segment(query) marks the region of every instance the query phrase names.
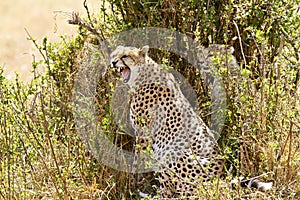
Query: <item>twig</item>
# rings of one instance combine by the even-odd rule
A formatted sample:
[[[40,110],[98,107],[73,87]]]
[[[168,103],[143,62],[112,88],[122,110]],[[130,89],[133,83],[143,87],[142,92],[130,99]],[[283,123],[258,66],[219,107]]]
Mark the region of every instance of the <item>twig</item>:
[[[101,52],[105,58],[110,52],[110,50],[107,45],[105,41],[104,35],[102,31],[101,32],[101,36],[99,33],[94,27],[91,21],[90,22],[91,24],[86,23],[85,21],[81,19],[78,13],[74,12],[73,11],[72,18],[73,19],[68,20],[68,23],[73,25],[77,25],[86,29],[94,35],[96,36],[99,42],[99,44],[98,46],[101,51]]]
[[[268,173],[264,173],[254,177],[249,178],[248,180],[259,179],[257,178],[263,177],[269,174],[274,173],[272,172],[266,172]]]
[[[240,35],[239,29],[235,21],[233,21],[234,26],[235,25],[237,31],[240,47],[243,58],[245,66],[246,65],[246,61],[245,56],[243,51],[242,42]]]
[[[84,1],[83,5],[87,13],[87,14],[91,27],[94,28],[91,18],[91,17],[87,4],[87,0],[84,0]]]
[[[68,23],[73,25],[77,25],[81,27],[83,27],[87,29],[89,31],[94,35],[96,36],[99,41],[99,42],[104,41],[104,37],[103,39],[98,32],[93,26],[94,25],[90,25],[85,22],[80,18],[79,13],[75,12],[73,12],[72,15],[72,19],[68,20]]]
[[[263,61],[265,61],[265,60],[264,56],[257,43],[253,33],[254,32],[250,31],[251,35],[256,47],[257,48],[260,55]]]
[[[295,65],[300,62],[300,57],[299,48],[295,47],[297,46],[295,42],[294,42],[292,38],[278,22],[277,23],[277,24],[280,28],[280,30],[288,41],[292,46],[293,49],[295,53],[295,58],[296,56],[297,61],[296,63],[292,61],[289,57],[284,56],[285,58]],[[296,87],[295,86],[295,91],[297,91],[299,80],[300,74],[300,70],[298,67],[297,71],[295,83]]]
[[[297,48],[296,47],[296,46],[295,42],[291,39],[293,38],[284,30],[284,28],[277,23],[277,24],[280,28],[280,30],[288,41],[290,42],[295,52],[296,59],[299,61],[300,60],[300,56]]]
[[[49,58],[47,54],[47,50],[45,48],[46,56],[45,54],[39,46],[36,41],[30,34],[26,28],[25,29],[25,30],[27,34],[28,38],[29,36],[28,40],[31,40],[36,48],[37,48],[39,52],[42,56],[48,67],[50,67],[50,65]],[[44,40],[44,45],[46,45],[45,41]]]
[[[291,172],[291,160],[292,144],[292,140],[293,140],[292,136],[293,122],[290,122],[289,138],[289,145],[288,154],[287,169],[287,181],[289,181],[291,177],[290,178]]]
[[[49,130],[49,124],[46,118],[46,116],[44,108],[45,103],[43,97],[42,93],[40,93],[41,108],[43,119],[43,125],[45,133],[49,143],[51,153],[53,157],[56,169],[60,178],[63,182],[63,187],[65,198],[68,197],[67,183],[66,182],[65,178],[62,176],[61,171],[58,164],[56,156],[54,150],[50,135]]]
[[[42,165],[43,163],[44,168],[47,172],[49,174],[49,178],[50,178],[58,195],[61,200],[63,197],[59,191],[59,189],[55,181],[54,182],[55,175],[51,172],[44,159],[44,157],[41,152],[40,150],[43,150],[41,151],[45,152],[45,148],[37,137],[35,133],[34,135],[35,132],[30,124],[29,120],[27,118],[25,114],[26,124],[28,131],[26,130],[23,131],[26,137],[41,159]],[[22,131],[24,127],[24,124],[18,124]],[[28,115],[29,116],[31,121],[33,122],[35,121],[32,116]],[[29,135],[30,131],[32,133],[33,139]],[[18,114],[17,117],[18,118],[20,119],[16,121],[22,121],[19,116]],[[40,92],[36,92],[39,94],[40,94]]]

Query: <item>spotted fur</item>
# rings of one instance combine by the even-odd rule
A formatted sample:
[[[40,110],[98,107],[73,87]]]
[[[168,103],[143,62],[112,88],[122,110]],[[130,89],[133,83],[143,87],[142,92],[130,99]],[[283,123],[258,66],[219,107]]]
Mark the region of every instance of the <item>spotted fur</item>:
[[[130,88],[130,113],[132,125],[135,130],[135,135],[138,142],[150,145],[152,153],[157,162],[159,174],[158,179],[160,183],[160,197],[172,198],[183,196],[192,196],[196,194],[197,187],[203,183],[221,175],[224,163],[213,134],[194,110],[180,89],[180,87],[171,73],[165,70],[148,56],[148,46],[141,48],[127,47],[119,46],[111,55],[111,64],[116,68],[121,69],[123,80]]]

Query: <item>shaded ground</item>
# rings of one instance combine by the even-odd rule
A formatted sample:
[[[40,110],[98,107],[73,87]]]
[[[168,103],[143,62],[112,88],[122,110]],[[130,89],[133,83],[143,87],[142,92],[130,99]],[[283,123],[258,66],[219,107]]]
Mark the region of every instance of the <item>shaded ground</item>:
[[[31,76],[30,72],[33,55],[38,57],[38,53],[34,49],[31,41],[27,41],[27,35],[25,27],[31,35],[40,42],[43,37],[47,36],[50,41],[56,41],[60,38],[58,36],[62,34],[72,35],[76,34],[76,27],[67,24],[68,16],[74,11],[78,11],[83,15],[85,15],[83,4],[83,0],[42,0],[44,1],[36,0],[12,0],[8,1],[2,0],[0,3],[0,20],[1,24],[0,35],[0,66],[4,67],[5,74],[8,79],[15,78],[14,72],[17,71],[23,80],[28,80]],[[92,11],[97,11],[97,0],[88,0],[88,5]]]

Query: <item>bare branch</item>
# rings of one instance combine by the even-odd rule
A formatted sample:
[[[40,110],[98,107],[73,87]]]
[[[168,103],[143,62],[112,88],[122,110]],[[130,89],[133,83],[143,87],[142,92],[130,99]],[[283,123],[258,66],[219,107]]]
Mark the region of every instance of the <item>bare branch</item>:
[[[73,12],[72,15],[72,19],[68,20],[68,23],[73,25],[77,25],[86,29],[94,35],[96,36],[99,41],[99,42],[104,41],[104,38],[101,36],[100,35],[96,29],[95,29],[93,25],[88,24],[80,18],[79,13],[75,12]]]
[[[88,17],[90,21],[90,23],[89,24],[80,18],[79,14],[77,12],[73,12],[72,17],[72,19],[68,20],[68,23],[73,25],[77,25],[86,29],[94,35],[96,36],[99,42],[98,48],[102,51],[102,54],[106,57],[110,52],[110,51],[105,41],[104,35],[102,31],[101,32],[101,36],[94,26],[91,20],[90,16]],[[89,15],[88,9],[86,7],[88,14]]]
[[[245,56],[243,51],[242,42],[240,35],[239,29],[235,21],[233,21],[234,26],[235,25],[237,31],[240,47],[243,58],[245,66],[246,65],[246,61]]]

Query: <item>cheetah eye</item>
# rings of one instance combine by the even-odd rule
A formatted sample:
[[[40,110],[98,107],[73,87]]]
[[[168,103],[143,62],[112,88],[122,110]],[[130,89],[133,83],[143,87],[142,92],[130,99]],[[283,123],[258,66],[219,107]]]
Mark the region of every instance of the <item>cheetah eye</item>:
[[[129,57],[128,55],[124,55],[119,59],[123,59]]]
[[[209,58],[210,58],[214,55],[212,54],[210,54],[206,57]]]

